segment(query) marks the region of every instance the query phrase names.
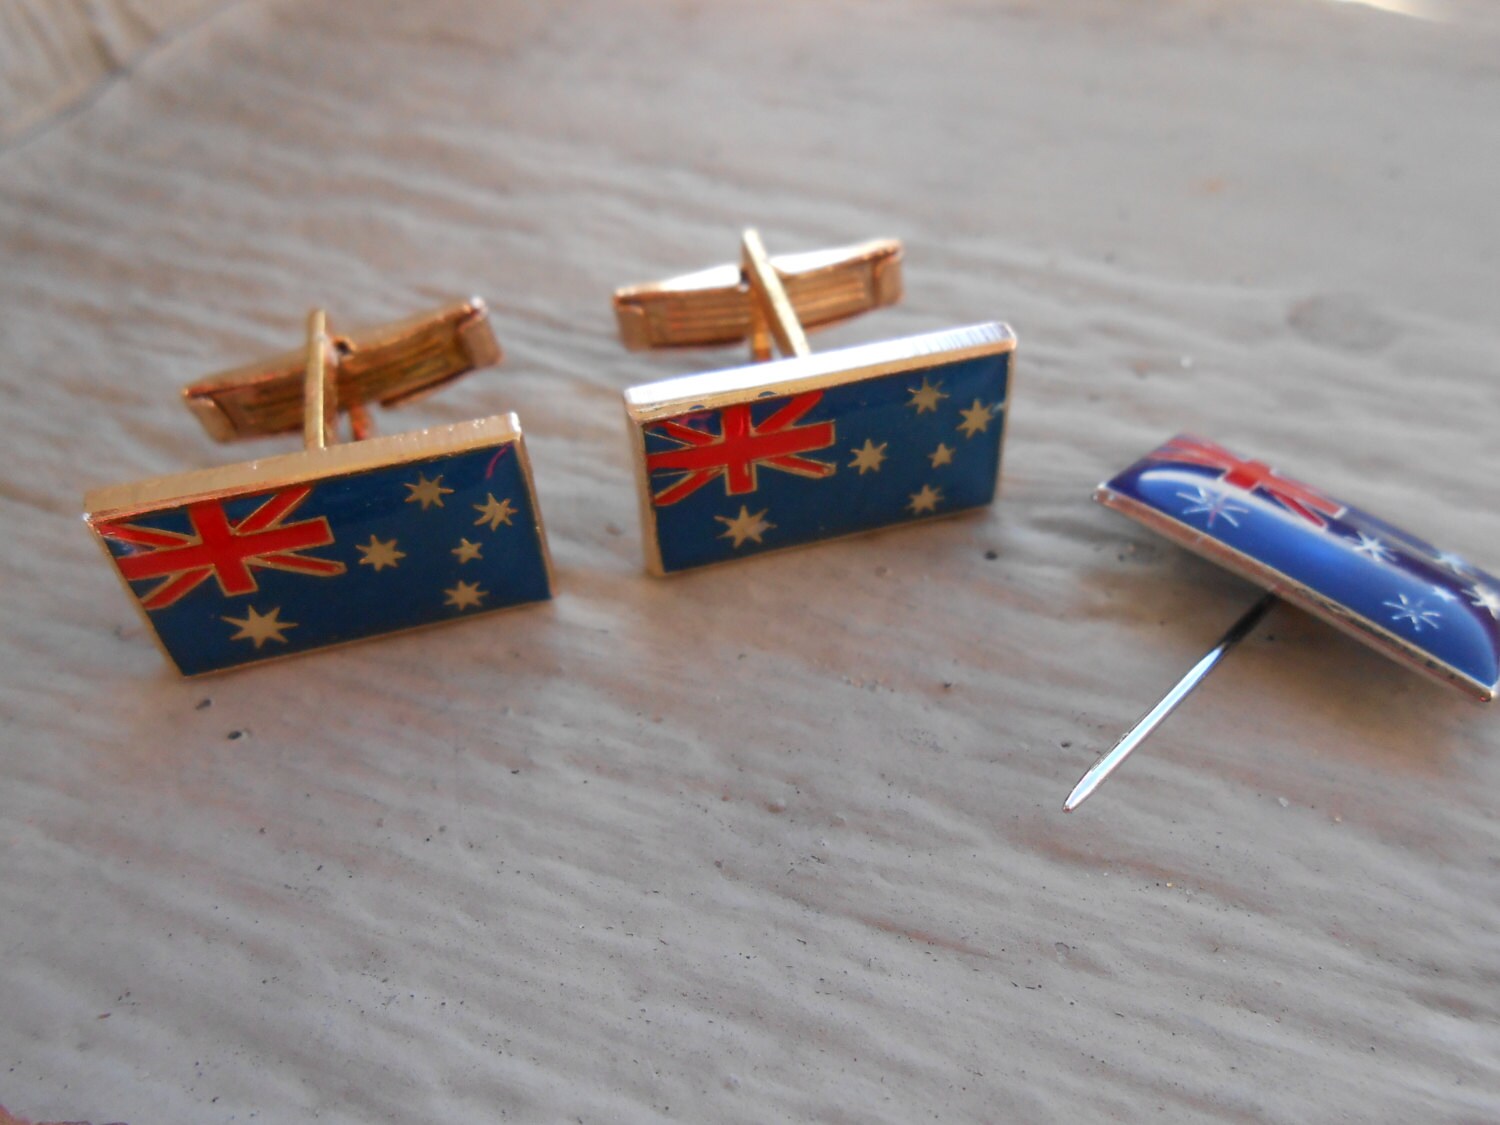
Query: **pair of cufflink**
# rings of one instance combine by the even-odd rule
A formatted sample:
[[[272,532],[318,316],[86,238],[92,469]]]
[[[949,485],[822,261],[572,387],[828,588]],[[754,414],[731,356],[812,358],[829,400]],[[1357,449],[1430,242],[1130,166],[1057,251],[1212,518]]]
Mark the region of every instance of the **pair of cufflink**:
[[[549,598],[555,585],[520,424],[513,413],[384,438],[369,438],[368,404],[404,402],[501,357],[482,302],[476,300],[378,331],[331,339],[321,312],[312,316],[306,350],[186,387],[186,402],[219,441],[303,429],[304,452],[100,490],[85,498],[86,518],[174,666],[192,675]],[[630,349],[750,342],[752,365],[629,388],[624,395],[636,465],[648,570],[659,575],[982,506],[995,496],[1016,340],[1008,326],[992,322],[812,355],[803,330],[895,302],[901,294],[901,245],[884,241],[772,260],[754,231],[747,231],[739,264],[616,291],[620,335]],[[1500,580],[1417,537],[1211,441],[1181,434],[1097,488],[1094,498],[1270,591],[1079,781],[1064,808],[1078,806],[1282,598],[1409,666],[1487,702],[1500,687]],[[353,443],[332,444],[339,413],[349,415]]]
[[[184,388],[184,401],[219,441],[302,430],[303,452],[97,490],[85,498],[85,517],[171,662],[184,675],[199,674],[550,598],[555,586],[536,488],[519,420],[511,413],[386,437],[370,437],[369,405],[409,401],[502,357],[483,302],[477,299],[371,332],[331,337],[323,312],[311,314],[306,349],[206,379]],[[629,388],[624,396],[637,470],[647,568],[660,575],[988,504],[996,490],[1015,336],[996,322],[811,355],[803,327],[832,323],[896,301],[901,295],[901,245],[892,239],[772,260],[754,230],[744,233],[739,264],[616,291],[614,309],[627,348],[693,347],[749,341],[753,364]],[[355,440],[338,445],[335,434],[342,413]]]

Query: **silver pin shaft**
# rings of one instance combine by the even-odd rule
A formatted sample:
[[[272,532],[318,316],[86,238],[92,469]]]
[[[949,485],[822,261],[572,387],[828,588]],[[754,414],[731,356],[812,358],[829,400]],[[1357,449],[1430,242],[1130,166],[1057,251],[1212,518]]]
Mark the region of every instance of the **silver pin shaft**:
[[[1253,629],[1277,601],[1276,595],[1268,593],[1258,601],[1227,631],[1214,648],[1204,655],[1143,718],[1121,737],[1119,741],[1090,768],[1073,789],[1063,806],[1063,812],[1071,812],[1092,794],[1110,775],[1178,706],[1207,676],[1223,657]]]

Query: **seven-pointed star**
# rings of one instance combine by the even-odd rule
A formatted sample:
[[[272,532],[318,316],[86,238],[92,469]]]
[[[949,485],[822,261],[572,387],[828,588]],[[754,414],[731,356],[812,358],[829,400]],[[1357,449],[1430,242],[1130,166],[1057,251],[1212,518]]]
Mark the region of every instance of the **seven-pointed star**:
[[[480,589],[479,584],[460,581],[453,588],[445,590],[446,597],[445,604],[459,610],[478,606],[483,598],[487,596],[487,592]]]
[[[1494,619],[1500,620],[1500,592],[1480,584],[1475,584],[1468,593],[1473,605],[1488,611]]]
[[[889,443],[882,443],[876,447],[872,439],[867,439],[862,448],[849,450],[854,454],[854,460],[850,462],[848,467],[858,469],[861,476],[867,471],[879,471],[882,463],[887,457],[885,451]]]
[[[424,511],[433,505],[443,507],[443,495],[451,493],[455,490],[442,486],[442,474],[429,481],[424,474],[419,473],[418,482],[404,484],[411,491],[406,502],[418,502]]]
[[[481,544],[472,542],[465,538],[461,538],[459,546],[451,550],[461,564],[472,560],[481,558]]]
[[[925,376],[919,388],[907,388],[912,397],[906,405],[916,408],[917,414],[938,410],[940,400],[950,396],[941,391],[941,381],[934,387]]]
[[[965,420],[957,427],[967,438],[971,438],[977,433],[985,431],[989,422],[993,419],[994,414],[991,408],[983,404],[976,398],[971,408],[959,410]]]
[[[936,506],[942,499],[941,490],[925,484],[921,491],[910,496],[909,510],[915,514],[934,511]]]
[[[955,450],[940,442],[936,450],[928,456],[933,468],[938,467],[952,463]]]
[[[511,518],[517,511],[507,498],[497,502],[492,493],[487,493],[486,503],[472,505],[481,514],[475,522],[476,526],[488,525],[491,531],[497,530],[502,523],[510,526]]]
[[[288,629],[297,627],[297,623],[279,620],[280,607],[274,607],[267,613],[263,615],[257,612],[253,606],[246,606],[247,616],[242,619],[227,617],[221,619],[227,623],[238,627],[238,631],[229,639],[234,640],[251,640],[258,651],[268,639],[287,644],[287,638],[281,634]]]
[[[748,539],[760,545],[763,533],[777,526],[768,522],[764,518],[768,509],[752,514],[743,504],[737,517],[714,516],[715,520],[726,524],[726,531],[718,537],[732,539],[732,545],[737,549]]]
[[[405,553],[397,549],[397,540],[393,538],[383,543],[372,534],[369,544],[364,545],[356,544],[356,549],[362,553],[360,565],[371,565],[377,573],[388,566],[394,568],[398,566],[398,560],[407,556]]]

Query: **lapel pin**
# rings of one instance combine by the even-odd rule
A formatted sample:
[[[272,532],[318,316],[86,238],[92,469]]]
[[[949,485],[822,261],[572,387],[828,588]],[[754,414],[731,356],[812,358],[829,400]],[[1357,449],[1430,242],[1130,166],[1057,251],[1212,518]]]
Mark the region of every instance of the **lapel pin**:
[[[812,354],[803,328],[831,323],[897,301],[901,294],[901,245],[893,239],[772,259],[754,229],[742,237],[741,263],[616,291],[614,303],[622,339],[632,349],[749,342],[752,365],[631,387],[624,396],[635,456],[648,570],[659,575],[982,506],[993,500],[1000,468],[1015,336],[1007,325],[992,322]]]
[[[372,438],[368,404],[404,402],[501,358],[485,304],[475,299],[377,330],[331,338],[323,311],[310,315],[306,349],[205,379],[183,389],[184,401],[214,438],[223,441],[302,430],[303,451],[94,490],[84,499],[84,516],[168,659],[185,675],[200,674],[545,599],[552,593],[551,567],[522,433],[514,413],[391,436]],[[353,442],[335,443],[340,412],[348,414]]]
[[[1173,688],[1085,774],[1066,801],[1064,811],[1073,811],[1134,751],[1280,599],[1310,612],[1403,664],[1457,688],[1479,701],[1492,701],[1500,684],[1500,580],[1388,523],[1280,473],[1262,461],[1244,459],[1216,443],[1180,434],[1098,487],[1095,499],[1268,590]]]

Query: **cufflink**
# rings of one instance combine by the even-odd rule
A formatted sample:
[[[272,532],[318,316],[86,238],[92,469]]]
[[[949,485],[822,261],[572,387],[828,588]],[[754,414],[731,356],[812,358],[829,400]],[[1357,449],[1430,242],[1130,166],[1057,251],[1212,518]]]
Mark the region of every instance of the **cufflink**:
[[[196,382],[183,389],[184,401],[214,439],[225,441],[302,430],[303,451],[98,489],[84,497],[85,519],[167,657],[184,676],[201,674],[551,598],[554,580],[524,441],[517,417],[511,413],[390,436],[372,438],[368,405],[406,402],[501,357],[484,302],[477,298],[372,331],[330,337],[323,311],[310,316],[305,349]],[[348,415],[353,442],[335,443],[340,412]]]
[[[1075,809],[1156,728],[1280,599],[1326,621],[1404,665],[1454,687],[1480,701],[1493,701],[1500,686],[1500,580],[1392,524],[1282,474],[1263,461],[1243,457],[1212,441],[1186,434],[1173,438],[1098,487],[1094,499],[1268,590],[1182,680],[1084,776],[1067,800],[1064,811]]]
[[[1015,337],[1008,325],[992,322],[812,354],[803,328],[835,322],[895,302],[901,295],[901,245],[893,240],[777,258],[769,257],[757,232],[748,229],[741,240],[741,263],[615,291],[614,303],[621,339],[631,349],[683,347],[749,342],[753,364],[630,387],[624,396],[637,473],[647,569],[660,575],[978,507],[992,502],[1000,469]]]

